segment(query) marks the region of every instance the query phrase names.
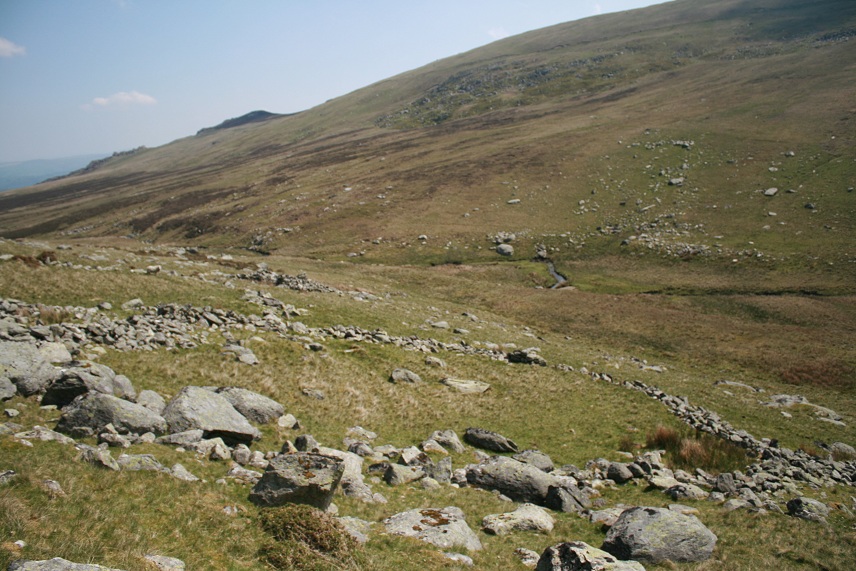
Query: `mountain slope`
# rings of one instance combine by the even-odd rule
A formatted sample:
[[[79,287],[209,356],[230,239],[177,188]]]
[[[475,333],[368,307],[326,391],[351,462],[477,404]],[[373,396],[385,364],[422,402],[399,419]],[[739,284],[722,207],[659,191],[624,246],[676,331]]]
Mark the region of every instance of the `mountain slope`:
[[[328,257],[356,253],[377,261],[473,261],[489,257],[486,235],[513,231],[522,241],[518,252],[530,258],[534,243],[545,242],[556,260],[620,252],[618,245],[658,227],[661,235],[647,242],[657,253],[721,257],[729,262],[742,252],[800,265],[811,250],[832,264],[849,262],[854,226],[852,98],[856,9],[851,2],[832,0],[808,3],[787,0],[706,2],[683,0],[631,12],[591,18],[524,34],[386,80],[299,114],[200,134],[105,164],[95,172],[5,195],[0,200],[0,234],[9,237],[49,234],[84,236],[126,235],[144,239],[227,245]],[[422,233],[430,238],[418,251],[404,246]],[[779,188],[775,196],[764,197],[767,188]]]

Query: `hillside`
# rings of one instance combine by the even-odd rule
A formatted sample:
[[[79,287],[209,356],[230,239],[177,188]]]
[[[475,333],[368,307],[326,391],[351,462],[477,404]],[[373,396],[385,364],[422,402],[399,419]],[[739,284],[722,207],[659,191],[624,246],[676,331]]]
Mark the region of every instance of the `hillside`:
[[[651,569],[851,569],[856,538],[856,291],[855,4],[844,0],[678,0],[645,9],[590,18],[512,37],[383,81],[292,116],[255,111],[164,146],[117,153],[70,177],[0,194],[0,394],[6,413],[0,431],[0,564],[57,557],[131,571],[152,570],[152,557],[177,557],[190,569],[526,569],[552,546],[577,541],[610,549]],[[303,480],[321,478],[331,457],[344,461],[341,480],[305,500],[329,513],[270,508],[257,480],[299,457]],[[670,552],[665,561],[614,543],[631,506],[675,519],[667,544],[695,546],[690,555]],[[460,537],[457,542],[425,539],[433,528]],[[193,417],[217,400],[217,421]],[[511,522],[518,507],[531,518],[511,529]],[[698,523],[704,528],[692,540],[681,537]],[[357,546],[339,525],[367,543]]]

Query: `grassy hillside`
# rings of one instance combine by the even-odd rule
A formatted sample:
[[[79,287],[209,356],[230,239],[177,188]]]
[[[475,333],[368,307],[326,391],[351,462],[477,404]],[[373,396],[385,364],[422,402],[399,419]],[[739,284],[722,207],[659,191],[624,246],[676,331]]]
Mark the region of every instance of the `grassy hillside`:
[[[619,381],[639,380],[716,412],[735,427],[822,458],[833,441],[856,445],[856,159],[854,146],[856,5],[848,0],[674,1],[642,10],[591,18],[516,36],[383,81],[295,115],[240,118],[162,147],[115,155],[90,172],[0,195],[0,298],[53,306],[112,304],[111,316],[128,317],[121,304],[131,299],[261,314],[262,309],[244,299],[245,289],[260,290],[306,311],[298,319],[309,327],[351,326],[475,347],[539,348],[549,367],[514,365],[459,351],[439,354],[448,368],[432,369],[423,354],[397,345],[328,338],[317,352],[301,340],[264,330],[231,329],[260,359],[252,367],[221,351],[228,335],[212,327],[200,348],[125,352],[90,344],[84,352],[145,388],[169,397],[186,385],[242,386],[275,398],[303,423],[300,431],[266,427],[254,450],[273,451],[303,432],[334,448],[355,424],[379,433],[378,444],[417,445],[435,430],[483,426],[550,455],[559,464],[617,460],[650,448],[649,437],[660,427],[693,433],[661,403],[639,392],[597,380],[602,372]],[[154,454],[164,466],[180,462],[206,482],[184,483],[160,473],[105,472],[78,461],[71,447],[0,436],[0,470],[15,469],[19,476],[0,490],[0,568],[19,557],[59,557],[142,571],[148,552],[180,557],[193,569],[266,569],[260,510],[248,501],[249,487],[223,478],[229,466],[163,445],[138,444],[130,452]],[[768,511],[727,510],[718,502],[688,501],[720,539],[710,562],[648,568],[715,569],[851,569],[855,543],[852,486],[821,487],[805,482],[796,490],[833,507],[826,527]],[[409,508],[459,506],[477,531],[484,516],[514,509],[495,495],[470,488],[395,486],[369,481],[390,503],[366,504],[337,494],[339,513],[373,522],[375,531],[353,565],[365,569],[458,569],[431,546],[380,534],[382,519]],[[579,539],[599,547],[605,530],[573,514],[557,513],[554,531],[495,537],[478,531],[486,549],[472,555],[477,569],[524,569],[512,552]],[[300,292],[241,279],[236,273],[263,265],[285,275],[304,273],[340,293]],[[603,508],[624,504],[667,506],[672,499],[639,483],[601,489]],[[53,427],[60,413],[39,408],[38,397],[14,397],[3,405],[20,413],[12,422]],[[824,422],[808,404],[781,410],[764,404],[776,394],[799,395],[840,415],[840,423]],[[491,383],[484,395],[458,395],[438,382],[445,375]],[[419,385],[391,384],[389,374],[404,366],[423,376]],[[83,319],[52,308],[32,322]],[[694,465],[713,473],[745,468],[747,457],[732,465]],[[59,498],[44,491],[44,479],[58,480],[67,495]],[[452,455],[455,469],[476,460],[470,451]],[[547,262],[568,280],[557,289]],[[515,249],[509,257],[495,252],[503,240]]]

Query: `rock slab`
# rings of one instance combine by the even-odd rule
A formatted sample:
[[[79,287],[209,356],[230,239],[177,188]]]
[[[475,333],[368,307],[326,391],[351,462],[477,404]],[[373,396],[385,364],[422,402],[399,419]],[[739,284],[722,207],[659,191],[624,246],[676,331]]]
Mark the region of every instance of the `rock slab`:
[[[443,549],[462,548],[470,550],[482,550],[482,545],[476,534],[467,524],[462,509],[455,507],[446,507],[441,509],[433,508],[416,509],[394,515],[383,522],[389,534],[415,538]]]
[[[182,432],[194,429],[202,429],[206,439],[219,437],[228,444],[249,443],[260,438],[261,434],[224,396],[200,387],[189,386],[182,389],[167,405],[163,412],[163,417],[168,424],[170,433]]]

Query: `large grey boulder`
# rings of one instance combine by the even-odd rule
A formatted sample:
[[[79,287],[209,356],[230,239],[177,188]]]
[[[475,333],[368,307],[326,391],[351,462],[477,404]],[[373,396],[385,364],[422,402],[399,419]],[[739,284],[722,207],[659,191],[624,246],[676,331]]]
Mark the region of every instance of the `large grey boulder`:
[[[799,497],[790,500],[786,503],[789,515],[803,519],[820,523],[826,523],[826,518],[830,514],[830,509],[826,504],[814,499],[803,497]]]
[[[161,415],[166,405],[166,401],[157,392],[150,390],[141,390],[137,396],[136,402],[159,415]]]
[[[108,568],[101,565],[74,563],[61,558],[54,558],[49,560],[35,561],[25,561],[23,560],[11,562],[7,571],[120,571],[120,570]]]
[[[168,424],[170,433],[182,432],[194,429],[202,429],[206,439],[221,438],[228,444],[249,443],[260,438],[262,434],[220,394],[200,387],[189,386],[184,388],[168,403],[163,412],[163,417]]]
[[[552,531],[556,520],[543,508],[526,502],[512,512],[485,516],[482,522],[482,526],[485,532],[495,535],[505,535],[514,531],[533,531],[546,533]]]
[[[537,563],[536,571],[645,571],[644,567],[636,561],[620,561],[613,555],[582,542],[577,541],[558,544],[548,548],[544,551]]]
[[[0,377],[5,377],[15,385],[19,393],[23,396],[30,396],[44,391],[50,383],[59,378],[61,371],[49,363],[33,344],[22,342],[0,341]]]
[[[263,506],[279,506],[288,503],[307,504],[322,510],[327,509],[332,501],[333,495],[343,475],[345,469],[344,462],[340,459],[313,453],[299,452],[294,454],[280,455],[271,460],[262,477],[254,487],[250,495],[250,501]]]
[[[284,407],[279,403],[258,393],[245,389],[237,387],[222,387],[217,392],[222,396],[240,413],[250,421],[259,424],[266,424],[275,421],[284,414]]]
[[[524,463],[530,464],[545,472],[551,472],[555,468],[553,460],[545,453],[538,450],[528,449],[530,450],[525,450],[513,456],[514,459]]]
[[[466,523],[464,514],[460,508],[454,507],[446,507],[441,509],[433,508],[416,509],[394,515],[383,522],[389,534],[415,538],[443,549],[463,548],[470,550],[482,550],[482,545],[476,534]]]
[[[136,398],[136,392],[130,380],[123,375],[118,375],[110,368],[96,363],[84,362],[76,366],[62,370],[60,377],[48,386],[42,398],[42,405],[55,405],[61,409],[70,403],[78,396],[91,392],[98,392],[115,396],[133,402]]]
[[[517,445],[509,439],[495,432],[480,428],[471,428],[466,429],[464,436],[464,441],[476,447],[500,453],[508,452],[517,453],[518,449]]]
[[[543,503],[544,506],[557,511],[563,512],[582,513],[586,510],[591,507],[591,501],[588,495],[581,490],[576,486],[567,482],[563,482],[559,485],[550,485],[546,496]]]
[[[63,413],[57,425],[57,430],[79,438],[102,433],[108,424],[112,424],[118,433],[144,434],[150,432],[157,435],[166,432],[167,424],[164,418],[141,406],[113,396],[96,392],[92,392],[77,398],[63,409]]]
[[[681,514],[664,508],[636,507],[624,511],[607,533],[602,549],[623,560],[635,560],[656,563],[668,560],[676,562],[697,562],[709,559],[716,544],[717,537],[694,516]]]
[[[544,472],[536,467],[506,457],[496,456],[481,464],[471,464],[466,467],[466,478],[469,485],[490,490],[496,490],[516,501],[534,503],[538,505],[544,505],[550,487],[558,484],[557,478]]]

